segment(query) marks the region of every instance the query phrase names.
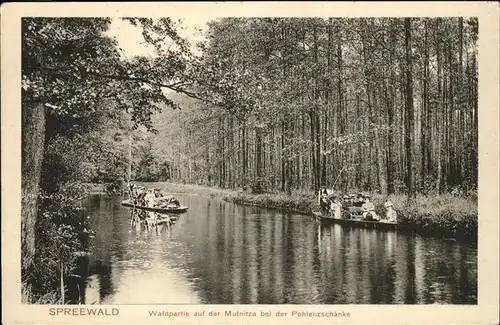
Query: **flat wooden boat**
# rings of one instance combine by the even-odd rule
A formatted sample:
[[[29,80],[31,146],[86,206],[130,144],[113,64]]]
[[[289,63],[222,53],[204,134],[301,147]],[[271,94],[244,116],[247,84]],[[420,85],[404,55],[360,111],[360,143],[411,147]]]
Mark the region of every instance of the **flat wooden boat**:
[[[152,207],[143,206],[139,205],[135,205],[128,200],[124,200],[126,201],[122,201],[122,205],[128,207],[134,207],[138,209],[160,213],[175,214],[179,214],[184,213],[188,210],[188,206],[181,206],[173,208]]]
[[[386,230],[396,230],[398,225],[397,223],[382,222],[376,221],[368,221],[356,219],[338,219],[331,217],[333,216],[325,215],[319,212],[312,212],[318,220],[323,221],[327,221],[339,224],[345,226],[361,228],[377,229]]]

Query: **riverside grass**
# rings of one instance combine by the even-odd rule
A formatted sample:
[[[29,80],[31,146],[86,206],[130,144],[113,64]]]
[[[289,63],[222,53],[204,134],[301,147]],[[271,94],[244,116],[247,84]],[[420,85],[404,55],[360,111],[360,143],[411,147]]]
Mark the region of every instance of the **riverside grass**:
[[[35,297],[32,292],[31,286],[25,282],[22,282],[21,289],[21,304],[61,304],[61,300],[59,294],[59,289],[55,289],[50,292],[38,297]]]
[[[386,199],[392,202],[398,214],[398,221],[401,229],[424,235],[453,238],[460,237],[473,240],[477,239],[478,215],[477,196],[467,197],[450,194],[417,195],[412,201],[408,202],[407,196],[403,194],[393,194],[386,197],[379,194],[372,194],[372,200],[379,215],[383,215],[385,210],[383,205]],[[149,187],[157,187],[164,191],[183,193],[191,193],[203,195],[216,196],[226,201],[241,204],[277,209],[300,214],[311,215],[313,211],[320,210],[317,201],[317,194],[311,191],[301,190],[294,190],[290,195],[281,192],[271,193],[255,194],[240,190],[239,191],[199,185],[158,182],[156,183],[137,183]],[[343,194],[337,191],[336,196]]]
[[[388,196],[388,200],[392,202],[398,214],[398,221],[401,229],[415,232],[424,235],[431,235],[441,237],[459,237],[475,239],[477,235],[478,220],[477,215],[477,201],[474,199],[456,196],[450,194],[432,195],[428,196],[418,195],[409,203],[406,195],[396,194]],[[296,191],[289,195],[282,193],[272,193],[260,194],[238,193],[234,195],[223,197],[229,202],[274,208],[311,215],[313,210],[319,210],[315,193],[303,191]],[[382,216],[385,212],[384,203],[386,198],[381,195],[372,195],[372,201],[376,208],[376,213]]]

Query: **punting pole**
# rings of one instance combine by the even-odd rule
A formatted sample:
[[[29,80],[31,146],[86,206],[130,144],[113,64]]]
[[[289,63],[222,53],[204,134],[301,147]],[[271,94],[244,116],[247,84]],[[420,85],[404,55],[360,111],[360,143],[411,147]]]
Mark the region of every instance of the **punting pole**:
[[[340,171],[333,185],[332,186],[332,191],[335,187],[335,186],[339,179],[343,171],[345,170],[345,165]]]
[[[128,188],[130,192],[131,175],[132,163],[132,115],[130,111],[129,120],[129,136],[128,143],[129,141],[128,152],[128,161],[127,178]]]

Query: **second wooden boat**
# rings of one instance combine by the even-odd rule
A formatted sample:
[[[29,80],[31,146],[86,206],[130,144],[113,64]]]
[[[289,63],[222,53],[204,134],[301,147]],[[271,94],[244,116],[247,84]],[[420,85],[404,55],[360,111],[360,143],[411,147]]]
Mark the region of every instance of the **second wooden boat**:
[[[323,221],[327,221],[350,227],[366,228],[373,229],[396,230],[398,225],[397,223],[393,223],[374,221],[369,221],[354,219],[338,219],[331,217],[333,216],[325,215],[319,212],[312,212],[318,220]]]

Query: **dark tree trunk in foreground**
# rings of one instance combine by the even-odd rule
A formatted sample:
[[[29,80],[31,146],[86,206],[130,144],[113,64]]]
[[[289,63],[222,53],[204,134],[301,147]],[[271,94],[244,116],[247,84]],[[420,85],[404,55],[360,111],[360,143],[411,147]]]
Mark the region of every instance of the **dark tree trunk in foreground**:
[[[22,118],[22,157],[21,162],[22,166],[21,177],[22,194],[21,211],[21,231],[22,263],[22,269],[26,270],[32,265],[35,254],[35,227],[37,216],[37,201],[38,197],[45,138],[45,109],[42,103],[23,103]]]

